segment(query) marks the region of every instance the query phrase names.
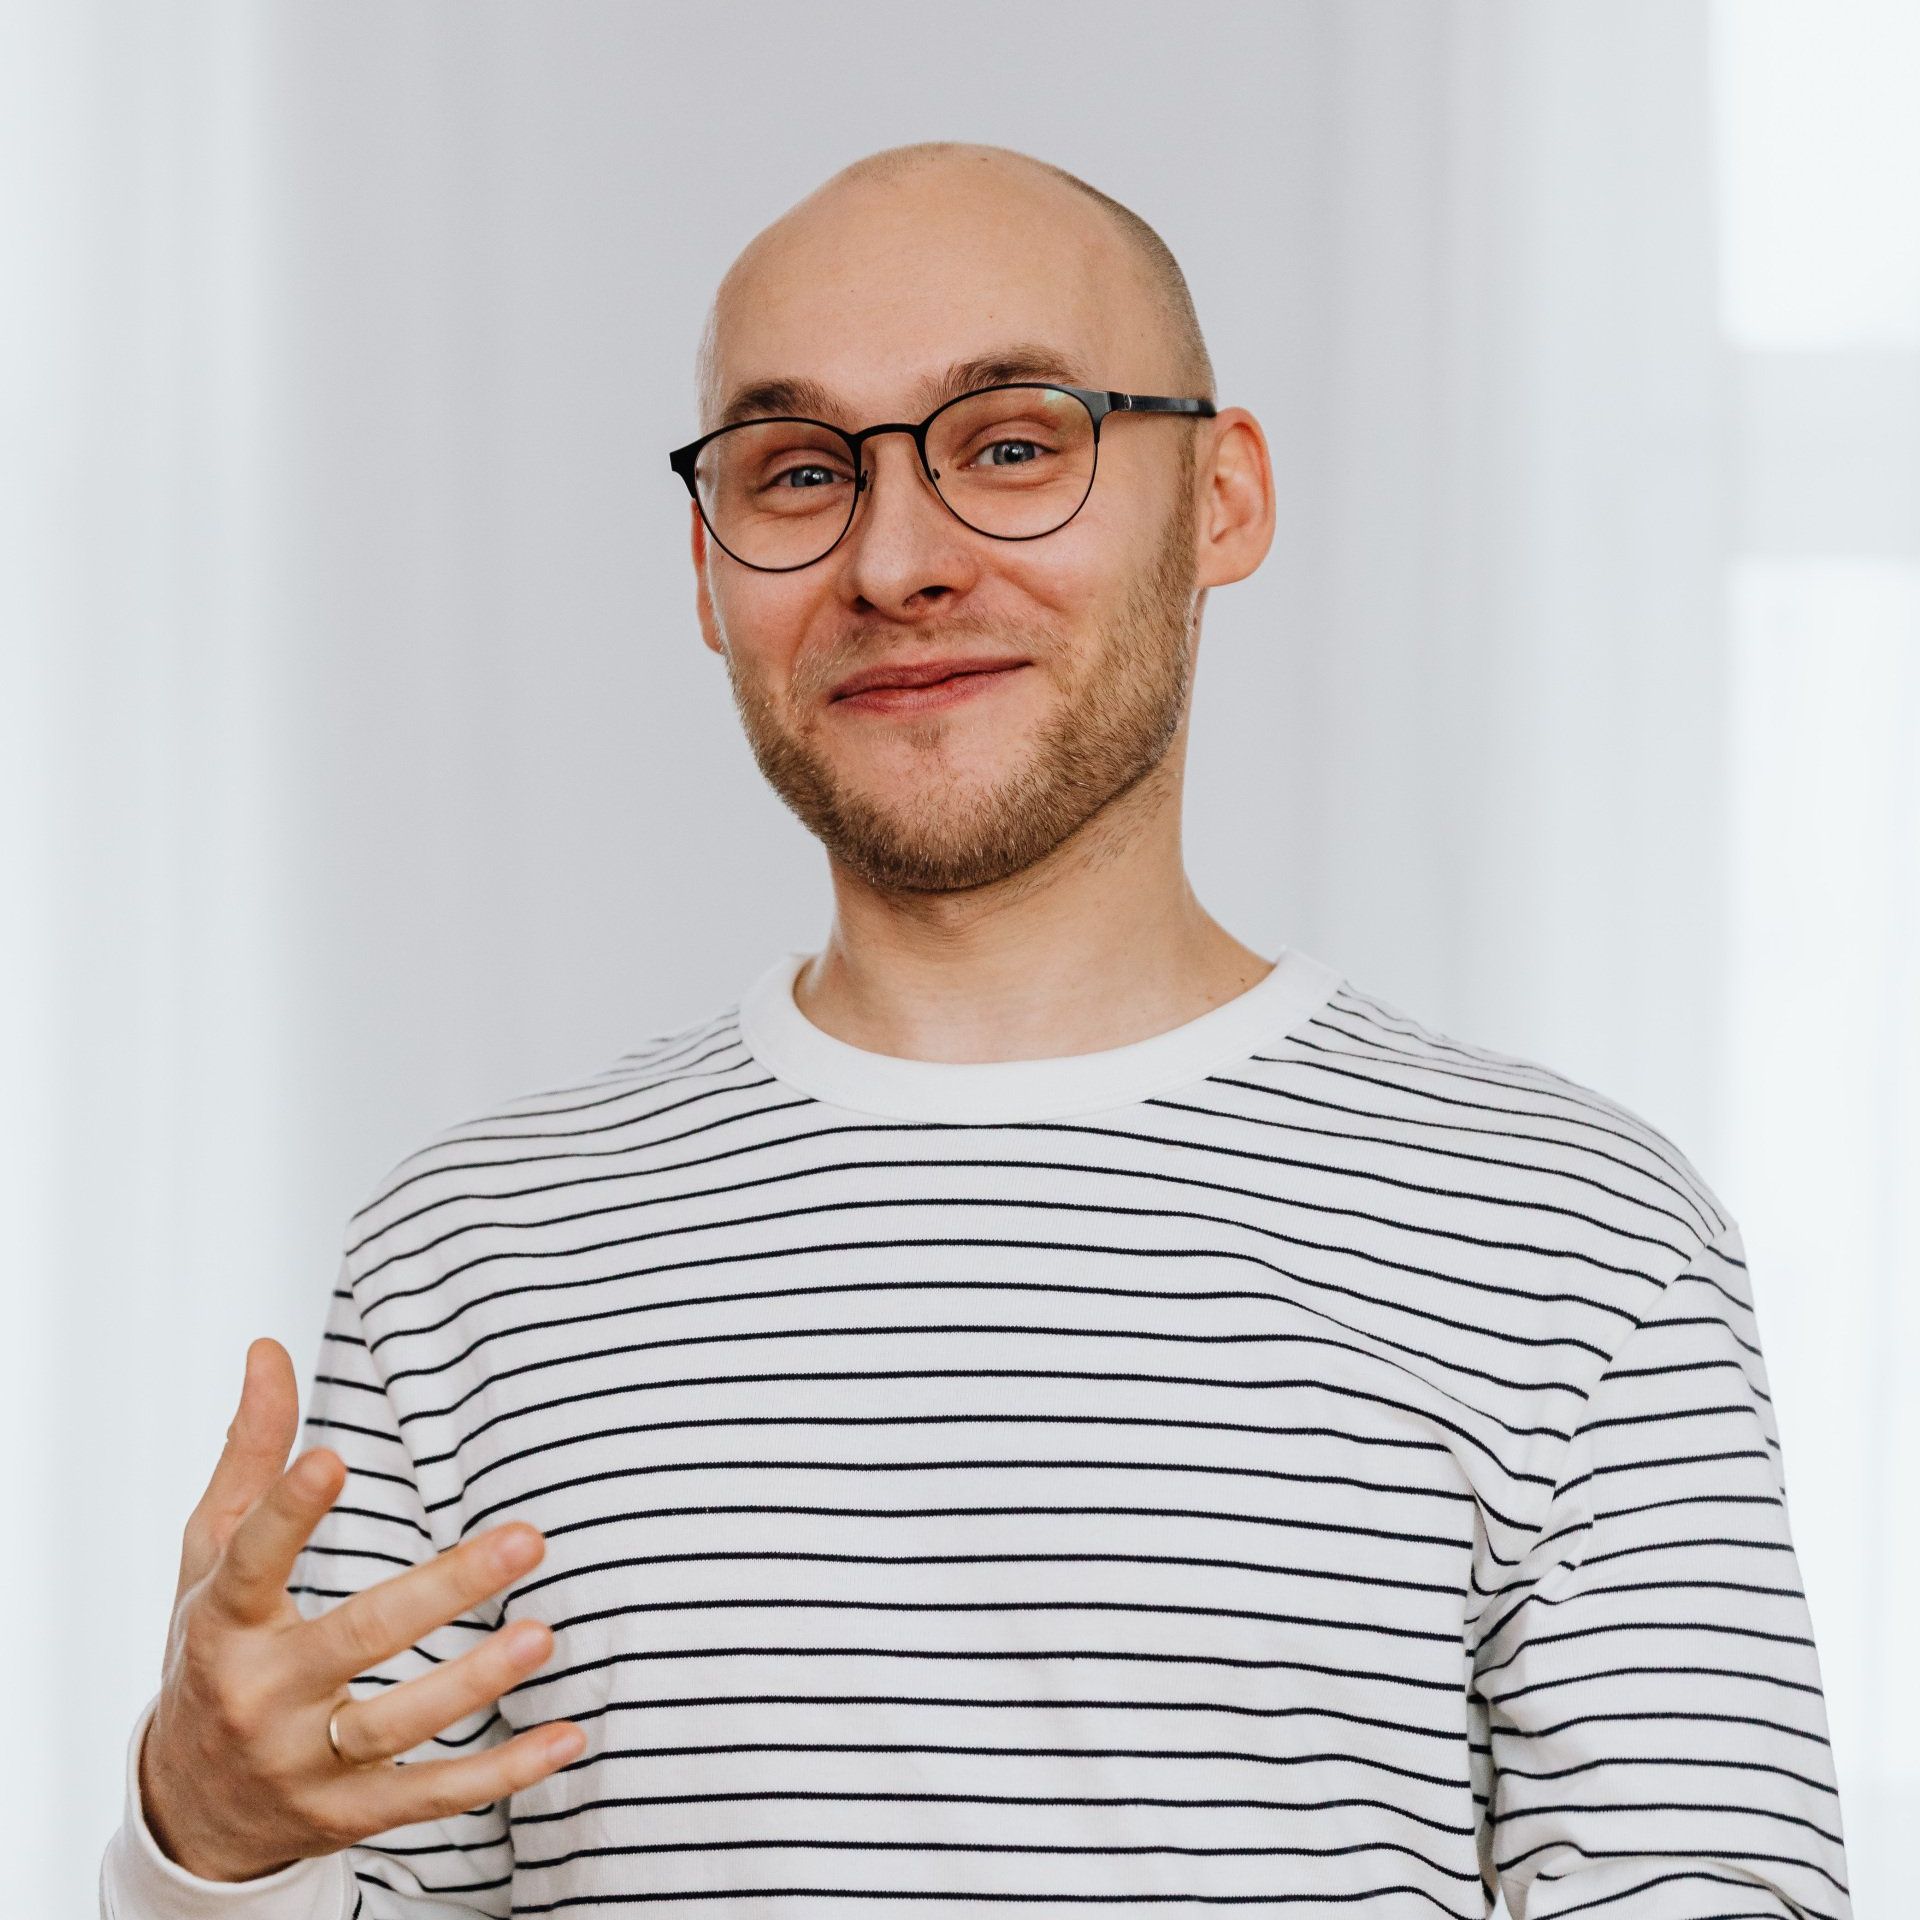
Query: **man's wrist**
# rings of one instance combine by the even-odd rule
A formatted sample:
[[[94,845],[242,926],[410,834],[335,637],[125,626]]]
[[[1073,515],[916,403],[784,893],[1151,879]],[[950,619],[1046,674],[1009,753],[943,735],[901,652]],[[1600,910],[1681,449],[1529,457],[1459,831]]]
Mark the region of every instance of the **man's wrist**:
[[[163,1852],[147,1824],[141,1802],[140,1761],[147,1729],[160,1697],[156,1694],[143,1710],[129,1736],[123,1759],[123,1819],[103,1853],[100,1878],[101,1920],[340,1920],[354,1908],[355,1884],[345,1852],[300,1859],[271,1874],[250,1880],[224,1881],[197,1876]]]
[[[236,1870],[199,1841],[190,1842],[169,1808],[166,1784],[151,1763],[157,1708],[147,1715],[136,1759],[136,1781],[138,1805],[142,1820],[155,1846],[168,1861],[196,1879],[225,1884],[237,1884],[266,1878],[296,1864],[297,1860],[282,1861],[266,1869]]]

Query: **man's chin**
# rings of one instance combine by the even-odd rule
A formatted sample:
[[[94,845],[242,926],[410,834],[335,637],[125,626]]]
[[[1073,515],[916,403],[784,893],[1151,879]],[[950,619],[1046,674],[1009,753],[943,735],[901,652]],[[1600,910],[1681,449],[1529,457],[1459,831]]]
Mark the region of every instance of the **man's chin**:
[[[1031,861],[1001,862],[985,860],[967,850],[898,847],[876,848],[864,845],[839,845],[826,849],[839,865],[875,891],[893,895],[958,896],[1002,883],[1031,866]]]
[[[951,824],[929,831],[878,823],[869,817],[856,822],[838,819],[816,834],[830,857],[872,886],[891,891],[944,893],[974,889],[1006,876],[1005,849],[996,854],[979,840],[955,832]]]

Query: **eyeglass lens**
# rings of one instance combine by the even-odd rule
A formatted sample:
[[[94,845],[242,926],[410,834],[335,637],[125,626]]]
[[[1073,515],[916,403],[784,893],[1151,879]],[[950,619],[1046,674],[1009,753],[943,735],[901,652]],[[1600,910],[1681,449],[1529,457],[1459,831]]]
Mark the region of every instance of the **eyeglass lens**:
[[[940,496],[962,521],[979,532],[1003,538],[1034,537],[1052,531],[1074,516],[1090,490],[1096,460],[1093,415],[1075,395],[1051,386],[1024,385],[963,396],[937,413],[927,429],[927,460]],[[695,459],[695,479],[702,511],[718,542],[748,565],[772,569],[799,567],[823,556],[847,530],[857,502],[857,486],[851,444],[834,429],[811,421],[771,420],[740,423],[710,440]]]

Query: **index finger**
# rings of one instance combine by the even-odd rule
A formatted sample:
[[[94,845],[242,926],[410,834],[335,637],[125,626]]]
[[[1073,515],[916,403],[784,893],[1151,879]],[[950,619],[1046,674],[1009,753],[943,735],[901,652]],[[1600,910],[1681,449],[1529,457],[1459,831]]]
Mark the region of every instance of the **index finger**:
[[[287,1603],[286,1589],[297,1555],[345,1483],[345,1463],[330,1449],[318,1446],[299,1456],[250,1507],[226,1542],[209,1579],[208,1591],[229,1618],[243,1624],[262,1624],[271,1620]]]

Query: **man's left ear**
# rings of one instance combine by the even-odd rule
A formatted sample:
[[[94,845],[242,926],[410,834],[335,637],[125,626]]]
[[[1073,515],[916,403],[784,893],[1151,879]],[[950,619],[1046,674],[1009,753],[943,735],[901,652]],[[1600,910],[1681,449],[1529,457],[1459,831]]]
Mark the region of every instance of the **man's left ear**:
[[[1202,589],[1243,579],[1257,569],[1271,547],[1276,519],[1271,466],[1266,438],[1255,416],[1245,408],[1223,409],[1208,422],[1208,443],[1198,464],[1200,495],[1196,520],[1197,564],[1196,586]]]

